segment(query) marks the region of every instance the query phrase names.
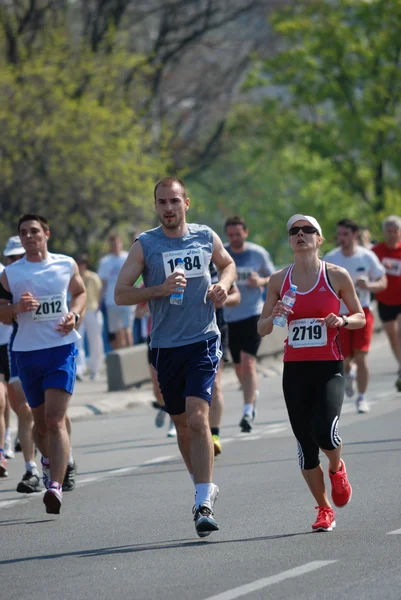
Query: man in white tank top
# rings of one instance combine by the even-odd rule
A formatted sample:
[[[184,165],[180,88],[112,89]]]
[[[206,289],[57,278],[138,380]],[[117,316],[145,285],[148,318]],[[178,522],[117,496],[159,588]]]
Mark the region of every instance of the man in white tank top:
[[[6,267],[0,281],[4,288],[12,294],[13,303],[8,305],[9,316],[18,320],[18,328],[13,347],[16,354],[18,369],[23,388],[34,418],[34,439],[43,457],[44,480],[47,490],[43,498],[47,513],[59,514],[62,500],[62,484],[67,468],[70,443],[66,423],[66,413],[75,382],[76,370],[75,361],[77,353],[75,342],[79,337],[76,327],[85,308],[86,300],[86,290],[75,261],[67,256],[48,252],[47,245],[50,234],[47,220],[37,214],[28,214],[21,217],[18,224],[18,232],[26,253],[25,257]],[[67,291],[71,296],[70,311],[67,306]]]

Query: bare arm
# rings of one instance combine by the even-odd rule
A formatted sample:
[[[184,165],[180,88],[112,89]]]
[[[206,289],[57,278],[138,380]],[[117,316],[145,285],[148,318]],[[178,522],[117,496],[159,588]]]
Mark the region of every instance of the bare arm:
[[[19,313],[30,312],[34,311],[39,307],[39,302],[33,297],[31,293],[27,292],[22,294],[20,300],[15,303],[11,303],[7,300],[4,304],[2,301],[0,308],[0,322],[9,324]],[[5,292],[10,292],[10,290],[7,276],[4,270],[0,278],[0,282]]]
[[[81,276],[80,277],[78,266],[74,260],[74,269],[72,277],[69,284],[68,290],[71,297],[70,306],[70,310],[56,328],[62,335],[66,335],[79,325],[82,320],[86,307],[86,289]],[[76,314],[80,314],[80,321],[76,324]]]
[[[344,268],[328,264],[327,263],[330,281],[336,292],[346,305],[349,313],[347,317],[348,321],[347,329],[358,329],[363,327],[366,322],[365,315],[355,290],[353,282],[348,272]],[[331,323],[326,323],[330,326],[335,326],[340,327],[344,325],[341,315],[335,325],[331,325]]]
[[[225,306],[231,307],[239,305],[241,301],[241,295],[239,289],[237,285],[233,284],[229,290],[227,299],[225,303]]]
[[[229,291],[236,278],[236,269],[234,261],[225,248],[219,236],[214,231],[213,235],[214,239],[214,247],[211,259],[219,273],[219,282],[210,286],[208,294],[209,299],[217,306],[221,306],[226,303]]]
[[[134,305],[142,303],[158,297],[170,296],[178,288],[185,289],[186,285],[186,279],[180,273],[172,273],[162,284],[154,286],[139,288],[133,287],[135,283],[144,270],[144,258],[142,246],[137,239],[133,245],[125,262],[120,271],[115,288],[114,299],[117,305]]]
[[[277,272],[270,276],[266,298],[260,318],[259,318],[257,327],[259,335],[262,337],[271,333],[273,329],[273,320],[276,314],[282,314],[283,312],[287,312],[287,307],[279,309],[282,304],[280,301],[280,292],[287,268]]]
[[[361,289],[366,289],[373,293],[382,291],[387,288],[388,282],[387,277],[384,273],[380,278],[375,281],[367,281],[363,279],[358,279],[355,284]]]

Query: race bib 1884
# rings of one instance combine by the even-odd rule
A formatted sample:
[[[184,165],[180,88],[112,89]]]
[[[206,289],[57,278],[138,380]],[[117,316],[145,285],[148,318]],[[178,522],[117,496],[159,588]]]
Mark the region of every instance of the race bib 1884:
[[[61,318],[63,314],[64,300],[63,294],[54,294],[56,295],[38,297],[37,300],[41,303],[33,314],[33,321],[43,321],[57,319]]]
[[[163,252],[162,254],[164,267],[166,278],[172,274],[177,263],[177,259],[180,258],[183,260],[186,278],[197,277],[204,275],[205,271],[205,264],[203,252],[201,248],[193,248],[195,249],[182,250]]]
[[[312,347],[325,346],[327,343],[327,329],[326,324],[321,324],[312,318],[313,319],[306,319],[292,320],[289,326],[288,341],[289,345],[295,348],[306,347]]]

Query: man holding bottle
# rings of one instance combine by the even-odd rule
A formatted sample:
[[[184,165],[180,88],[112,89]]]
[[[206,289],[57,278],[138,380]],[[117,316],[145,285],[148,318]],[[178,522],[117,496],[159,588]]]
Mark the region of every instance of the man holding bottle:
[[[152,362],[157,374],[166,409],[176,425],[178,446],[195,486],[195,506],[194,517],[197,534],[204,538],[218,528],[213,512],[213,505],[218,495],[218,487],[212,483],[213,459],[213,446],[209,424],[209,409],[214,381],[221,357],[220,338],[215,316],[215,308],[223,305],[236,275],[235,265],[216,233],[205,225],[187,224],[186,215],[190,202],[183,182],[175,177],[167,177],[157,183],[154,190],[155,208],[162,225],[141,234],[133,245],[127,259],[120,272],[115,289],[115,300],[117,305],[133,305],[148,301],[152,319],[151,342]],[[219,282],[212,286],[209,269],[211,259],[220,273]],[[182,304],[172,304],[169,296],[175,295],[184,289]],[[145,288],[134,288],[133,284],[142,273]],[[181,258],[184,265],[184,273],[175,269]]]

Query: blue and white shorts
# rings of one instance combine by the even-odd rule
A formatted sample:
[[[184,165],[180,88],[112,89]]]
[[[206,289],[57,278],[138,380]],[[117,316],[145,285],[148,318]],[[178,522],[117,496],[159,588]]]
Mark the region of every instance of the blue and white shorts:
[[[50,388],[63,389],[72,395],[76,377],[76,357],[78,353],[75,344],[72,343],[61,346],[41,350],[27,351],[15,351],[16,360],[19,374],[21,381],[28,403],[31,408],[36,408],[45,402],[45,391]]]

